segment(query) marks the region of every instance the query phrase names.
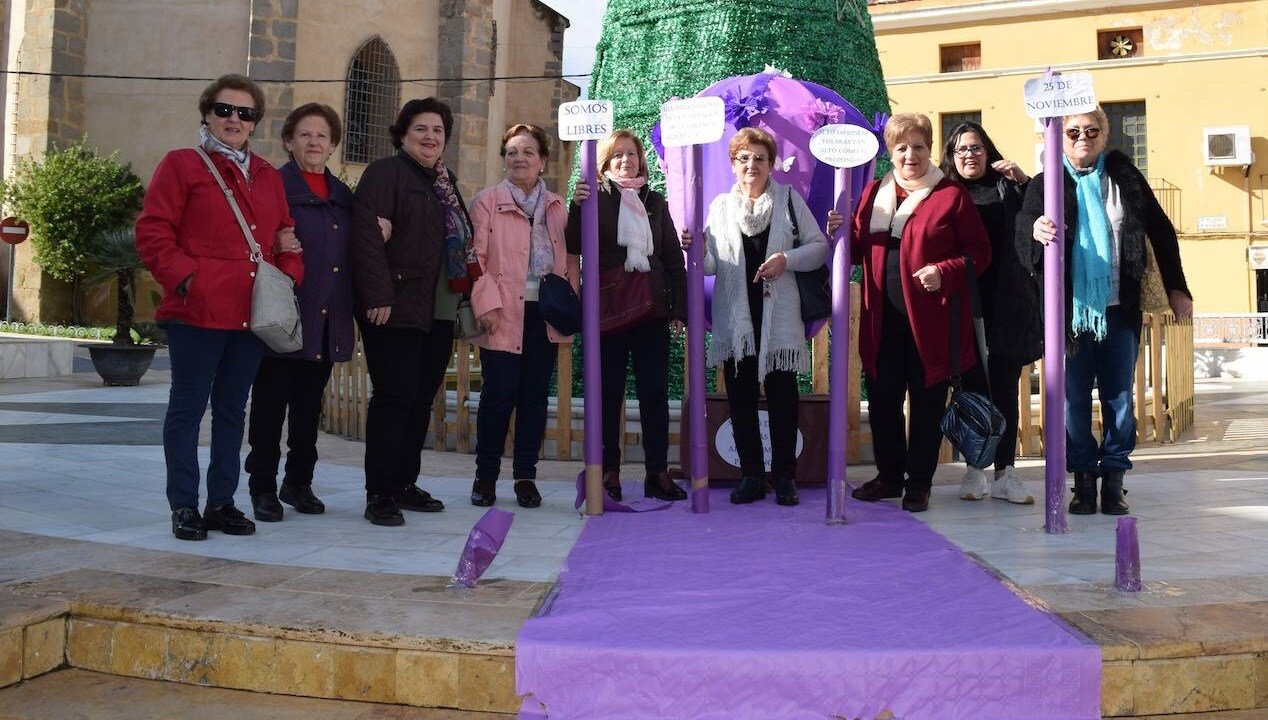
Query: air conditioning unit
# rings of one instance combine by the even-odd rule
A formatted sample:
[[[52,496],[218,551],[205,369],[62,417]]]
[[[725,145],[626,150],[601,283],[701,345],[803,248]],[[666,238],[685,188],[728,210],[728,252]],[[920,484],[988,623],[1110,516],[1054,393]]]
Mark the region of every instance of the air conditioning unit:
[[[1252,164],[1250,129],[1247,124],[1237,126],[1209,127],[1203,129],[1203,143],[1202,148],[1205,165],[1209,167],[1224,166],[1243,166]]]

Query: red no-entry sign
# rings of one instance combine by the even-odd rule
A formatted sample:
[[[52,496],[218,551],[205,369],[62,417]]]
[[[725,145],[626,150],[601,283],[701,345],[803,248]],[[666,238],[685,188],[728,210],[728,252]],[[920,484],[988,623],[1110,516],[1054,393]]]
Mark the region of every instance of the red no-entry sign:
[[[16,245],[26,240],[29,235],[29,225],[26,221],[10,216],[0,220],[0,240],[11,245]]]

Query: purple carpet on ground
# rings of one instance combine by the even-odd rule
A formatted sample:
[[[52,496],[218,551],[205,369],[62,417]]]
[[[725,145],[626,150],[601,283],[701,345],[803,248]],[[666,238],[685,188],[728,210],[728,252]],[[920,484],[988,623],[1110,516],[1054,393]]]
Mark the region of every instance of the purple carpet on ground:
[[[823,490],[804,490],[800,507],[784,508],[770,501],[748,506],[730,506],[723,491],[715,490],[709,515],[693,515],[685,502],[665,512],[591,517],[561,571],[555,593],[522,628],[516,646],[517,692],[526,698],[521,718],[568,720],[664,718],[726,719],[873,718],[886,711],[903,720],[1077,720],[1099,718],[1100,649],[1068,628],[1060,619],[1027,603],[935,531],[893,505],[850,502],[847,526],[825,525]]]

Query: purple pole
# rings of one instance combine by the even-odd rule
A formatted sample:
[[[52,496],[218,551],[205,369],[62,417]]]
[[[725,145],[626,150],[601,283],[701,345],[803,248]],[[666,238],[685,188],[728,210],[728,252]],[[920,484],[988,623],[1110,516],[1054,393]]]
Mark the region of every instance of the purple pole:
[[[835,207],[845,220],[838,232],[832,259],[832,295],[833,305],[829,387],[829,426],[827,522],[831,524],[844,524],[846,520],[845,510],[846,492],[848,419],[846,410],[848,381],[850,295],[850,243],[852,208],[851,170],[837,168],[834,179]]]
[[[693,145],[683,151],[685,188],[684,207],[684,221],[693,241],[688,250],[687,284],[688,326],[688,362],[690,457],[690,477],[692,512],[709,513],[706,407],[704,281],[703,271],[705,239],[700,211],[702,203],[702,177],[699,171],[701,160],[700,146]]]
[[[586,502],[586,515],[603,515],[601,419],[602,415],[599,316],[599,268],[597,187],[595,157],[595,140],[587,140],[582,143],[580,161],[582,179],[589,186],[591,195],[581,206],[582,227],[583,384],[585,388],[584,401],[584,447]]]
[[[1043,370],[1045,401],[1043,422],[1044,428],[1046,517],[1045,532],[1055,534],[1069,532],[1064,504],[1066,444],[1064,410],[1066,396],[1064,366],[1065,334],[1064,239],[1064,176],[1061,141],[1062,120],[1058,117],[1046,120],[1044,156],[1044,214],[1054,222],[1057,228],[1057,240],[1044,248],[1045,346]]]
[[[1118,518],[1116,529],[1116,589],[1125,592],[1138,592],[1142,589],[1139,547],[1137,529],[1137,518],[1130,516]]]

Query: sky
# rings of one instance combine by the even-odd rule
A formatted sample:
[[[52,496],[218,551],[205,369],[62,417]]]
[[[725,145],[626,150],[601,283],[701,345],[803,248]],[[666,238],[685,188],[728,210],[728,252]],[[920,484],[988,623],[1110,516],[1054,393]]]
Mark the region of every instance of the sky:
[[[570,20],[570,27],[565,31],[563,65],[564,73],[589,73],[593,63],[595,46],[599,40],[604,12],[607,5],[607,0],[541,0],[544,4],[549,6]],[[582,98],[588,85],[588,78],[567,78],[582,88]]]

